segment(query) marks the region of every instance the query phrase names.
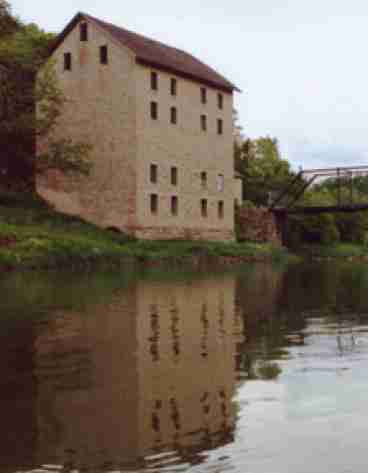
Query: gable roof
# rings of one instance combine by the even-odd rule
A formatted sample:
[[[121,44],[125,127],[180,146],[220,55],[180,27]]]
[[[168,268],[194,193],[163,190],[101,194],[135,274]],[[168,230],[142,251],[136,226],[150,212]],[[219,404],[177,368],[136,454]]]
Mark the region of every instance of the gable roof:
[[[169,72],[222,90],[230,93],[238,88],[224,77],[205,64],[186,52],[164,44],[98,19],[83,13],[78,13],[57,37],[51,48],[51,53],[56,50],[66,37],[79,21],[84,19],[93,22],[108,33],[118,42],[128,48],[135,53],[137,62],[144,65]]]

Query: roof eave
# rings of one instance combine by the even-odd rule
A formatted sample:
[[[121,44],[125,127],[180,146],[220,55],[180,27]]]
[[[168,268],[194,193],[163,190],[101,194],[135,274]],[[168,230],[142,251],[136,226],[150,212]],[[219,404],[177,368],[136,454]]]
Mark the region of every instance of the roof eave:
[[[179,70],[177,68],[164,65],[154,61],[148,60],[144,58],[137,55],[136,58],[136,62],[142,65],[150,67],[167,72],[171,73],[184,78],[198,82],[204,85],[218,89],[228,93],[233,93],[234,91],[241,92],[236,86],[230,83],[228,86],[209,80],[207,80],[202,77]]]
[[[175,74],[181,77],[189,79],[203,84],[223,91],[229,93],[233,93],[234,91],[241,92],[241,90],[229,82],[228,85],[218,83],[214,81],[203,79],[205,78],[190,73],[181,71],[176,68],[160,64],[154,61],[147,60],[146,58],[136,56],[137,63]],[[51,56],[81,19],[88,21],[94,21],[94,18],[82,12],[78,12],[70,21],[54,41],[50,45],[49,55]]]
[[[78,12],[70,21],[52,43],[51,43],[49,51],[49,55],[51,56],[64,40],[66,37],[80,20],[81,19],[85,17],[85,16],[82,12]]]

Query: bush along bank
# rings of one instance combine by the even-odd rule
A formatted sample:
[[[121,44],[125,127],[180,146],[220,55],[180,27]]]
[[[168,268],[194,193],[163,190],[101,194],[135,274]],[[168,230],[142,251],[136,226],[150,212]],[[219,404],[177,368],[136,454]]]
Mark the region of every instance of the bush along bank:
[[[232,243],[188,241],[138,241],[116,232],[101,229],[76,218],[57,213],[36,196],[9,195],[0,195],[0,266],[2,270],[22,269],[71,268],[89,268],[99,265],[110,267],[118,267],[129,263],[153,266],[167,263],[171,265],[212,263],[226,266],[258,261],[278,261],[288,259],[288,254],[285,248],[268,244],[246,242]]]
[[[317,244],[303,245],[297,248],[296,251],[303,259],[310,259],[318,261],[326,261],[330,260],[343,259],[351,261],[368,261],[368,247],[366,244],[350,243],[336,243],[332,244]]]

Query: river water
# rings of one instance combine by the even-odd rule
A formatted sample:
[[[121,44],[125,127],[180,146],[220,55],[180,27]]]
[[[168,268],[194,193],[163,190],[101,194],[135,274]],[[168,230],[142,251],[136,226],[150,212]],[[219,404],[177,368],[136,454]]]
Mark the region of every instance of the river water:
[[[304,264],[285,267],[255,265],[236,272],[216,273],[174,273],[166,272],[71,274],[13,274],[0,277],[1,312],[0,317],[0,472],[123,472],[356,473],[367,473],[368,403],[368,266],[349,263]]]

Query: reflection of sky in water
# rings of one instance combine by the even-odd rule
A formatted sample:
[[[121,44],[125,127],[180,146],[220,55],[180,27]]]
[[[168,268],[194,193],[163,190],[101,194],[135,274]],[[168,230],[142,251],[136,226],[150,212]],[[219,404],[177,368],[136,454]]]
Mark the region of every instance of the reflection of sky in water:
[[[69,282],[50,287],[50,282],[27,283],[31,290],[26,293],[23,283],[17,280],[15,290],[5,279],[0,286],[12,295],[6,310],[11,324],[3,320],[0,344],[1,387],[2,392],[0,446],[7,455],[0,456],[0,473],[32,470],[21,465],[36,467],[46,464],[56,464],[36,471],[57,471],[70,460],[70,468],[63,471],[110,472],[275,473],[367,473],[366,449],[368,404],[367,400],[368,324],[364,314],[368,313],[367,268],[358,274],[351,269],[339,270],[297,267],[284,272],[258,266],[254,271],[218,276],[204,275],[196,279],[180,277],[174,281],[135,280],[126,287],[112,277],[113,292],[106,291],[107,279]],[[68,298],[72,294],[89,302],[92,293],[98,299],[77,309]],[[351,312],[337,308],[341,300],[353,307],[356,300],[360,306]],[[22,315],[24,307],[29,307],[36,316]]]
[[[306,345],[289,347],[290,359],[280,362],[283,371],[278,381],[250,381],[240,387],[237,398],[241,406],[241,412],[238,420],[234,456],[237,471],[241,471],[237,460],[244,455],[244,469],[248,464],[251,473],[307,473],[316,472],[320,473],[341,472],[363,473],[367,471],[367,463],[365,439],[368,433],[367,373],[368,351],[367,347],[368,337],[358,326],[351,331],[355,337],[354,344],[351,339],[351,332],[345,330],[338,342],[339,328],[326,330],[322,320],[309,324],[306,333],[312,334],[306,338]],[[341,345],[345,347],[345,351],[341,352]]]

